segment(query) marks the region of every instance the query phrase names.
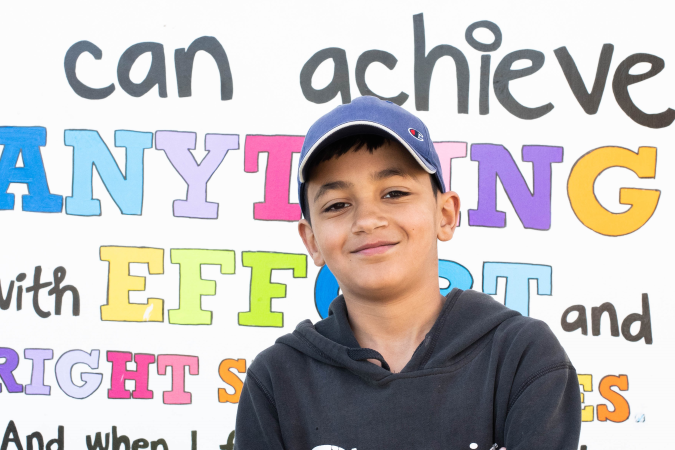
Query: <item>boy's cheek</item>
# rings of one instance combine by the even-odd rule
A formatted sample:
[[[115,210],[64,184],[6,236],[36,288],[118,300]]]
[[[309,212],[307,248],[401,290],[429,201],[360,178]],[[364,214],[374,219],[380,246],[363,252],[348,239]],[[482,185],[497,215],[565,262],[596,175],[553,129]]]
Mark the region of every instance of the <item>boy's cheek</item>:
[[[344,244],[341,240],[337,238],[337,233],[331,233],[330,230],[326,230],[326,237],[319,242],[319,251],[316,256],[313,256],[315,263],[326,264],[332,267],[333,263],[338,263],[341,256]]]

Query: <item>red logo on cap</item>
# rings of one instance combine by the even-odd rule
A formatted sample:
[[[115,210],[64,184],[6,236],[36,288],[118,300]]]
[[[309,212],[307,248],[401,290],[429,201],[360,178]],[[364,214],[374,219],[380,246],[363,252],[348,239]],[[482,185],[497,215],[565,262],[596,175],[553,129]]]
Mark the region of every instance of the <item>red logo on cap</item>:
[[[409,128],[408,130],[411,135],[416,139],[420,141],[423,141],[424,139],[423,134],[418,131],[412,128]]]

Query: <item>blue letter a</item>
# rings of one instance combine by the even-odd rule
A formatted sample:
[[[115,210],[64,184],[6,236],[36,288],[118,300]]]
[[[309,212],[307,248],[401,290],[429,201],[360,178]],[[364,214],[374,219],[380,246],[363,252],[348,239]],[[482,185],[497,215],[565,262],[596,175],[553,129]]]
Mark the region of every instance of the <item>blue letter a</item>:
[[[7,193],[10,183],[25,183],[28,188],[29,195],[22,195],[22,210],[34,212],[61,212],[63,201],[62,196],[50,193],[41,154],[40,147],[46,145],[46,129],[42,127],[0,127],[0,145],[4,145],[0,161],[0,210],[14,210],[15,194]],[[23,160],[24,167],[16,167],[20,153]]]

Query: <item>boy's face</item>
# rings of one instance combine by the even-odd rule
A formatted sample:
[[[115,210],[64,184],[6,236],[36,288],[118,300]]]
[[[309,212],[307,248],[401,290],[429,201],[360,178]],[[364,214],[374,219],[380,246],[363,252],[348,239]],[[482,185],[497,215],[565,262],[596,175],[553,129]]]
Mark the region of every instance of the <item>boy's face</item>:
[[[344,294],[368,298],[397,296],[430,279],[438,284],[438,270],[437,239],[445,241],[452,238],[459,209],[459,197],[453,192],[433,194],[430,177],[400,144],[393,142],[370,152],[365,149],[350,151],[342,156],[321,163],[314,169],[307,187],[307,196],[312,224],[303,219],[299,225],[299,232],[315,264],[319,266],[327,264],[337,279]]]

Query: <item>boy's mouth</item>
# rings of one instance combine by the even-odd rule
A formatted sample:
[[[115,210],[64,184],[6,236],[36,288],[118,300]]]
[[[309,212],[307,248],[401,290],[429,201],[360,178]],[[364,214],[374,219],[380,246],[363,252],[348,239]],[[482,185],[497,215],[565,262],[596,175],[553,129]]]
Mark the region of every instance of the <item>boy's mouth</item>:
[[[384,241],[377,241],[369,243],[360,246],[351,252],[362,255],[374,255],[383,253],[389,250],[394,246],[398,244],[398,242]]]

